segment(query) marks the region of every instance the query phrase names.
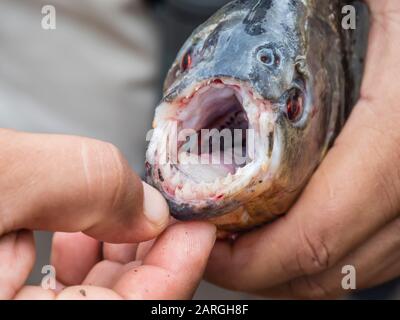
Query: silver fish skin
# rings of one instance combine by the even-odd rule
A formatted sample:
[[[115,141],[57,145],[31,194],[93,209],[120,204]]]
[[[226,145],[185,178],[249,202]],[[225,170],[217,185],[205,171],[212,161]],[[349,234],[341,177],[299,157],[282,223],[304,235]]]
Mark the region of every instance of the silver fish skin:
[[[368,10],[362,3],[356,2],[358,28],[354,30],[345,30],[341,27],[343,0],[237,0],[226,5],[196,30],[183,46],[169,72],[165,82],[163,99],[156,111],[153,127],[160,132],[152,137],[147,153],[147,180],[163,194],[169,203],[172,215],[179,220],[209,220],[225,232],[237,232],[250,229],[271,221],[287,212],[296,200],[333,143],[357,99],[361,83],[368,33]],[[245,166],[217,167],[210,165],[195,166],[165,163],[161,163],[160,156],[165,148],[161,142],[170,129],[172,122],[177,123],[179,129],[225,129],[254,130],[255,156]]]

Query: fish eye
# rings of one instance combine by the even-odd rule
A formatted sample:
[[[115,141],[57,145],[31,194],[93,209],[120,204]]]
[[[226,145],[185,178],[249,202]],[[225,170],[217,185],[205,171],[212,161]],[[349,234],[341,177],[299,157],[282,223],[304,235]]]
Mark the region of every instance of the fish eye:
[[[274,52],[271,48],[264,48],[260,50],[259,50],[257,54],[257,57],[259,61],[268,66],[279,65],[280,63],[280,59],[279,55]]]
[[[181,62],[180,67],[181,72],[185,72],[191,68],[193,62],[192,51],[190,48],[184,55]]]
[[[300,89],[296,88],[290,91],[289,96],[286,103],[286,108],[287,106],[286,112],[287,118],[293,123],[297,123],[295,122],[299,121],[302,116],[303,112],[304,98],[303,92]]]

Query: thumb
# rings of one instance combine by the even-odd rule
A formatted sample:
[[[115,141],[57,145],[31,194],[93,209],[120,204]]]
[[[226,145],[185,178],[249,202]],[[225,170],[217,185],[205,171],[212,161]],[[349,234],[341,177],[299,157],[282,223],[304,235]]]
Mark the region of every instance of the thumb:
[[[0,130],[0,235],[16,230],[24,229],[73,232],[82,231],[91,236],[107,242],[138,242],[153,238],[162,232],[168,224],[169,216],[167,204],[160,194],[153,188],[141,182],[140,178],[131,170],[127,162],[115,146],[110,144],[85,138],[67,136],[20,133],[7,130]]]

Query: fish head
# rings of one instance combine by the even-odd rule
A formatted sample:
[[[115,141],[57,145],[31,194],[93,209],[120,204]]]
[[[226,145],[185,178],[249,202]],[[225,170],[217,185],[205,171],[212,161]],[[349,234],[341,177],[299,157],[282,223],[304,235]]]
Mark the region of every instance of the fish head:
[[[196,30],[183,46],[167,76],[164,88],[164,97],[156,112],[153,135],[147,153],[147,180],[161,191],[170,204],[172,214],[180,220],[207,219],[219,217],[243,208],[263,197],[263,210],[275,216],[284,213],[296,197],[320,161],[332,138],[337,116],[331,103],[324,104],[324,96],[331,81],[326,76],[329,72],[319,59],[310,55],[306,19],[308,13],[304,1],[235,1],[227,5]],[[313,78],[316,73],[325,76]],[[220,134],[215,140],[216,132]]]

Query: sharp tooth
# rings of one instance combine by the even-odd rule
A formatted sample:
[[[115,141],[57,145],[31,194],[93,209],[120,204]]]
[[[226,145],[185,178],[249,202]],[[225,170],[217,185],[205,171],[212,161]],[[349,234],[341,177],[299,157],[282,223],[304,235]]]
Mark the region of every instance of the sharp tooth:
[[[217,181],[216,179],[215,182],[210,185],[210,192],[212,193],[216,193],[216,189],[218,188]]]
[[[209,183],[205,183],[203,187],[204,191],[203,189],[204,193],[205,193],[207,194],[211,192],[211,184]]]
[[[182,194],[183,198],[187,198],[190,197],[191,193],[192,193],[191,191],[191,187],[189,183],[185,183],[183,186],[182,190]]]
[[[228,184],[232,183],[233,179],[233,177],[231,173],[229,173],[225,179],[225,184]]]
[[[178,163],[181,165],[185,165],[187,164],[186,160],[187,162],[187,158],[186,151],[185,153],[183,149],[182,147],[181,151],[182,151],[184,152],[182,152],[180,152],[178,155]]]
[[[180,173],[178,172],[174,175],[173,176],[171,180],[171,185],[175,188],[176,188],[180,181]]]
[[[238,168],[235,174],[237,176],[238,176],[242,175],[243,171],[243,168]]]
[[[201,184],[201,192],[203,197],[205,194],[207,194],[208,190],[207,185],[205,184]]]
[[[222,178],[217,178],[214,182],[213,186],[213,190],[216,191],[220,188],[220,186],[222,183]]]
[[[224,178],[220,178],[216,179],[216,180],[213,185],[213,193],[217,194],[221,192],[221,187],[223,186],[223,182],[222,182]]]
[[[171,175],[171,169],[170,165],[165,165],[161,171],[163,175],[167,178],[169,178]]]
[[[175,196],[179,198],[182,198],[182,191],[180,189],[176,189],[175,192]]]

